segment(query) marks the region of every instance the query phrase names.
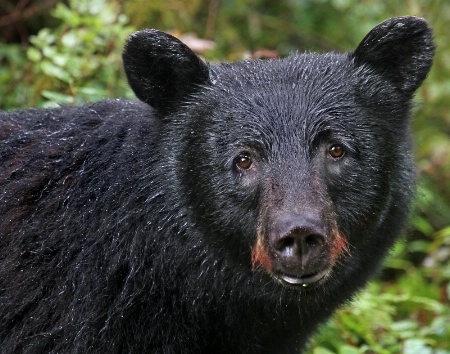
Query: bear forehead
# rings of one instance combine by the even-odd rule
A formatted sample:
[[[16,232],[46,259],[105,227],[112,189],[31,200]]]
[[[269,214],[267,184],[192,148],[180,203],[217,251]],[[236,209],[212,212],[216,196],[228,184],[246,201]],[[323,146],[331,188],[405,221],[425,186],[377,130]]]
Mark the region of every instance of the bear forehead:
[[[211,80],[213,93],[219,106],[224,105],[225,110],[237,110],[265,112],[270,114],[299,116],[305,114],[309,111],[340,110],[345,106],[352,106],[355,98],[354,89],[361,71],[356,69],[348,54],[318,54],[312,53],[310,54],[294,54],[284,59],[272,60],[257,60],[215,65],[211,67]]]
[[[229,63],[223,63],[212,66],[212,81],[237,89],[240,87],[246,87],[247,89],[252,86],[260,88],[268,87],[279,84],[291,84],[296,83],[303,84],[299,86],[311,86],[340,80],[351,72],[354,67],[352,59],[350,59],[348,54],[330,53],[323,54],[311,53],[300,54],[294,53],[283,59],[252,60]]]
[[[259,60],[220,64],[211,67],[212,88],[208,95],[216,96],[210,101],[215,101],[224,119],[230,118],[237,123],[250,125],[257,121],[261,124],[265,121],[270,124],[285,124],[297,126],[304,119],[309,120],[314,117],[314,124],[318,124],[317,119],[339,116],[340,118],[354,108],[356,99],[354,89],[358,74],[352,61],[347,54],[312,54],[294,54],[284,59],[272,60]],[[246,115],[245,122],[237,117]]]

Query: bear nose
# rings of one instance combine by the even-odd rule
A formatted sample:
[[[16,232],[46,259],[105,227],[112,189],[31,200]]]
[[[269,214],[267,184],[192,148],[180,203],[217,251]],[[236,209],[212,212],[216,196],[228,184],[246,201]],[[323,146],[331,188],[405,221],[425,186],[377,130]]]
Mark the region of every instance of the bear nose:
[[[316,264],[321,263],[320,258],[326,242],[326,236],[322,225],[321,218],[313,214],[310,213],[301,215],[286,215],[279,217],[272,227],[272,245],[278,257],[287,267],[296,272],[313,271]]]

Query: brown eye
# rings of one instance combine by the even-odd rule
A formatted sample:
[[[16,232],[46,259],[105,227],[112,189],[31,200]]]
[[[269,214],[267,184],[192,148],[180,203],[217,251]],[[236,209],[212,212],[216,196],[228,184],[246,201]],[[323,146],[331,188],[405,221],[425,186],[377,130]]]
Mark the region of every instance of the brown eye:
[[[250,156],[246,155],[241,155],[237,157],[236,163],[237,167],[243,170],[247,170],[248,169],[252,166],[252,162]]]
[[[343,146],[338,144],[334,144],[329,148],[328,152],[330,155],[332,157],[336,159],[341,158],[344,154],[344,150]]]

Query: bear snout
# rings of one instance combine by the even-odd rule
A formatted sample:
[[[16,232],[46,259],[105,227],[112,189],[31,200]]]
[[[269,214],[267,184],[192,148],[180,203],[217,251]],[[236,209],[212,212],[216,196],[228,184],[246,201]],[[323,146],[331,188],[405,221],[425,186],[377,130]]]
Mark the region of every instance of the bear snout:
[[[330,249],[328,246],[326,229],[323,224],[321,217],[317,214],[309,212],[301,214],[287,214],[278,216],[272,225],[269,237],[274,260],[274,267],[273,271],[276,276],[285,282],[292,284],[307,284],[317,282],[325,276],[330,266]]]

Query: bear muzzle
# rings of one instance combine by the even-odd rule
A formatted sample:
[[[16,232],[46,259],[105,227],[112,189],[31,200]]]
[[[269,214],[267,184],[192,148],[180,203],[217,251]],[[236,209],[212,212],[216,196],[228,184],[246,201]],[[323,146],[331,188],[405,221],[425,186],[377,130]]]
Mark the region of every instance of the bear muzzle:
[[[259,233],[257,242],[253,248],[252,253],[253,270],[256,264],[260,265],[277,280],[285,285],[306,287],[319,282],[327,277],[335,263],[336,259],[342,251],[348,252],[348,245],[345,236],[338,232],[336,227],[330,228],[326,227],[319,213],[309,212],[298,214],[286,214],[278,215],[269,228],[267,238],[262,239],[264,233]]]

